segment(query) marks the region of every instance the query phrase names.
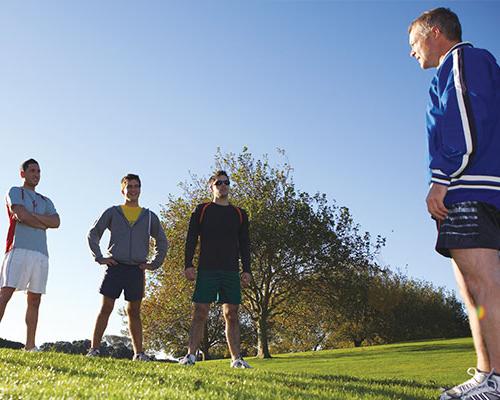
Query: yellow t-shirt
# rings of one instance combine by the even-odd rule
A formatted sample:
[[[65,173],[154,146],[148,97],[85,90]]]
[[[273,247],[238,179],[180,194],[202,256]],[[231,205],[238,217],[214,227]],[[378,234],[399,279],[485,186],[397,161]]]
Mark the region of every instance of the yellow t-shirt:
[[[124,214],[130,225],[133,225],[137,220],[143,208],[139,207],[132,207],[124,205],[121,205],[121,208]]]

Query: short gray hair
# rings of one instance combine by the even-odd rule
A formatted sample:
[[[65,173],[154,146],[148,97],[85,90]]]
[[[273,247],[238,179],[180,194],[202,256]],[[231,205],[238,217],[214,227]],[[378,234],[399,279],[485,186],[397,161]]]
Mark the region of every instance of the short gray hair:
[[[457,41],[462,41],[462,30],[460,22],[457,15],[448,8],[439,7],[423,13],[411,23],[408,29],[409,34],[415,26],[419,25],[427,32],[434,27],[438,27],[448,40]]]

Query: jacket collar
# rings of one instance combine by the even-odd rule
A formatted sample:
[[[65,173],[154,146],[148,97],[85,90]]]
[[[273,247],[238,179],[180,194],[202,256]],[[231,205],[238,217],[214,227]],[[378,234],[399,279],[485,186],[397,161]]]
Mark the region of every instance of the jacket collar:
[[[450,55],[453,51],[460,47],[465,46],[473,47],[472,43],[470,42],[460,42],[456,44],[446,53],[438,67],[438,69],[443,65],[445,61]]]

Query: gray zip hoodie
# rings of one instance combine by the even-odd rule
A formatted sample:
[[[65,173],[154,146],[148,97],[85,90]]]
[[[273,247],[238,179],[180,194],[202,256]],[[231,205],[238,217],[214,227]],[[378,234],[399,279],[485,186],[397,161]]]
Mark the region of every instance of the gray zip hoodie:
[[[156,214],[146,208],[143,208],[136,222],[131,226],[122,211],[121,206],[112,206],[106,210],[94,224],[88,234],[88,243],[92,254],[95,260],[99,261],[103,259],[99,243],[102,236],[105,230],[109,229],[111,234],[106,257],[110,257],[120,263],[134,265],[148,262],[149,246],[150,237],[155,238],[155,253],[151,263],[154,270],[160,267],[166,255],[168,244],[164,231]]]

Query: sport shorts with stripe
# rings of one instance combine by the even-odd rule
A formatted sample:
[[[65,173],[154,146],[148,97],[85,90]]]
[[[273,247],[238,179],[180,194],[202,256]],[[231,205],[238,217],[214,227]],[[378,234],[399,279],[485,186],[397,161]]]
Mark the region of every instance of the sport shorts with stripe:
[[[450,249],[464,249],[483,248],[500,249],[500,210],[494,206],[486,203],[475,201],[466,201],[453,204],[448,207],[448,214],[445,220],[437,222],[438,236],[436,246],[436,251],[446,257],[451,257]]]

